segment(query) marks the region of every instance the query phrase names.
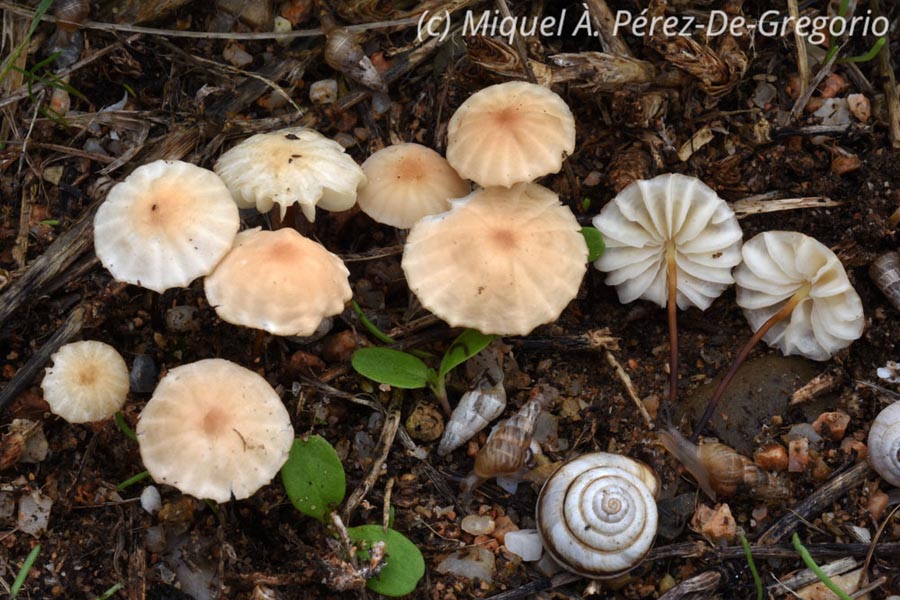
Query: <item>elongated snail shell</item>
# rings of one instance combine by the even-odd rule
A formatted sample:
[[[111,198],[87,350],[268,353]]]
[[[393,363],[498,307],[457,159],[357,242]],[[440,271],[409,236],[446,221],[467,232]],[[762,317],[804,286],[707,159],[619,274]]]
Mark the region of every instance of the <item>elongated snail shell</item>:
[[[497,424],[476,456],[474,469],[474,473],[483,480],[498,476],[513,474],[519,471],[524,467],[535,426],[537,418],[543,408],[541,400],[532,399],[525,404],[516,415]]]
[[[896,251],[889,251],[879,256],[870,266],[869,271],[869,275],[876,285],[888,299],[890,303],[896,310],[900,311],[900,254]]]
[[[900,486],[900,402],[895,402],[882,410],[875,419],[870,429],[868,439],[868,454],[870,463],[873,467],[884,480],[895,486]]]
[[[658,487],[658,480],[646,465],[619,455],[598,452],[583,455],[564,464],[548,479],[538,498],[536,520],[544,548],[566,570],[589,578],[609,578],[625,573],[638,565],[652,546],[657,530],[658,516],[654,493]]]

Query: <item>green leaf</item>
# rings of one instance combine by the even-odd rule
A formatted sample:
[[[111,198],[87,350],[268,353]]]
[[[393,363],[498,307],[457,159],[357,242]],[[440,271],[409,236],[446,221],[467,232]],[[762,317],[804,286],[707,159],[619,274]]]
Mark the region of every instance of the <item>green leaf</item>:
[[[377,382],[388,384],[394,387],[405,389],[416,389],[427,386],[429,369],[425,363],[418,358],[407,353],[387,348],[363,348],[354,353],[351,360],[352,367],[362,375]]]
[[[359,555],[364,562],[369,559],[369,549],[374,542],[385,541],[385,564],[378,576],[367,581],[367,587],[377,593],[388,596],[403,596],[412,592],[425,572],[425,564],[421,552],[411,541],[402,534],[392,529],[385,530],[379,525],[364,525],[348,529],[348,534],[352,541],[360,546]]]
[[[592,262],[596,260],[602,255],[605,250],[605,244],[601,232],[593,227],[582,227],[581,232],[585,239],[589,252],[588,261]]]
[[[10,589],[10,594],[11,598],[16,598],[21,589],[24,585],[28,575],[41,550],[40,544],[37,544],[30,552],[26,558]]]
[[[495,335],[487,335],[473,329],[465,329],[453,342],[443,356],[438,373],[438,378],[442,379],[454,368],[477,354],[498,337]]]
[[[324,522],[326,515],[343,500],[346,489],[346,480],[342,464],[334,449],[329,442],[320,436],[313,435],[306,439],[299,438],[294,441],[287,461],[281,469],[281,477],[288,496],[292,503],[300,512]]]
[[[395,343],[395,340],[380,330],[375,324],[370,321],[356,301],[352,299],[351,304],[353,310],[357,315],[361,323],[375,338],[384,343],[389,344]]]

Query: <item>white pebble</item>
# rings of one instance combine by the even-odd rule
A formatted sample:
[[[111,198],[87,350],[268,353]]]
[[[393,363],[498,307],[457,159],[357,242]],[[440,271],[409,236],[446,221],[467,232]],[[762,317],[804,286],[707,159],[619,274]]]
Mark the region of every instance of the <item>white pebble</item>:
[[[161,497],[159,492],[155,486],[152,485],[145,487],[141,494],[140,500],[142,508],[148,513],[153,514],[159,510],[161,506]]]
[[[495,565],[495,558],[492,552],[484,548],[470,547],[454,553],[443,560],[437,567],[437,571],[442,574],[449,574],[473,579],[478,578],[488,583],[492,582]]]
[[[52,499],[44,495],[38,490],[34,490],[30,495],[26,495],[20,498],[17,522],[17,526],[20,531],[38,537],[46,531],[48,524],[51,510],[53,503]]]
[[[338,92],[338,85],[336,79],[323,79],[315,82],[311,84],[309,93],[310,101],[316,104],[332,104],[337,100]]]
[[[511,531],[506,534],[504,540],[504,544],[510,552],[520,557],[525,561],[536,561],[540,559],[543,552],[543,548],[539,533],[533,529],[523,529],[525,530]]]
[[[473,535],[484,535],[489,534],[495,530],[495,523],[493,519],[486,515],[481,516],[475,515],[469,515],[463,518],[461,525],[462,530]]]

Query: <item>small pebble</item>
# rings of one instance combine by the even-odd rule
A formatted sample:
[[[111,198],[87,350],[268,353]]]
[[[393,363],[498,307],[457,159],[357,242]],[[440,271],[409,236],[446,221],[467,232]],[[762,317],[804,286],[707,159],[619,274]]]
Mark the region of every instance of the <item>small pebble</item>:
[[[39,490],[35,490],[30,494],[25,495],[19,500],[19,505],[17,521],[17,526],[19,530],[35,537],[39,537],[47,530],[51,509],[53,505],[53,500],[42,494]]]
[[[870,494],[866,509],[875,521],[879,521],[880,520],[889,504],[889,496],[884,492],[880,490],[876,490]]]
[[[699,505],[691,523],[691,527],[715,545],[731,545],[737,537],[737,525],[728,505],[723,503],[712,509],[703,504]]]
[[[794,473],[805,472],[809,465],[810,459],[808,452],[809,439],[803,438],[794,439],[789,442],[788,454],[789,460],[788,467],[788,471]]]
[[[338,85],[336,79],[323,79],[315,82],[311,84],[309,92],[310,101],[315,104],[326,105],[336,102],[338,95]]]
[[[509,516],[504,515],[496,518],[496,527],[492,534],[492,536],[501,544],[505,544],[505,537],[508,533],[519,530],[518,526],[515,524]]]
[[[199,328],[199,324],[196,320],[198,309],[192,306],[186,306],[182,305],[171,308],[166,311],[165,319],[167,330],[171,332],[185,332],[195,330]]]
[[[487,582],[492,582],[495,565],[495,558],[493,553],[483,548],[470,547],[451,554],[439,563],[436,569],[438,573],[454,575],[473,579],[477,578]]]
[[[157,487],[150,485],[143,489],[140,498],[140,502],[143,509],[150,514],[156,513],[161,508],[161,497]]]
[[[131,392],[139,394],[147,394],[152,393],[155,388],[157,382],[158,370],[152,357],[148,355],[137,355],[133,361],[130,373],[130,386]]]
[[[855,118],[864,123],[868,122],[868,121],[871,116],[871,110],[870,103],[866,96],[862,94],[848,94],[847,99],[849,109]]]
[[[435,406],[429,403],[419,402],[406,420],[406,428],[413,439],[425,442],[431,442],[440,438],[444,430],[444,417],[440,410]]]
[[[464,531],[473,535],[481,535],[493,533],[496,525],[493,519],[486,515],[468,515],[462,519],[461,527]]]
[[[540,559],[543,552],[543,548],[539,533],[533,529],[513,531],[506,534],[504,544],[510,552],[520,557],[525,561],[536,561]]]
[[[161,526],[151,526],[146,530],[144,540],[145,546],[150,552],[159,553],[163,552],[166,548],[167,545],[165,529]]]
[[[223,51],[223,58],[234,66],[240,67],[244,67],[253,62],[253,57],[240,45],[231,41],[225,47]]]
[[[812,425],[814,429],[817,433],[834,441],[839,441],[843,439],[846,429],[850,422],[850,416],[843,412],[839,411],[827,412],[821,414]]]
[[[780,444],[774,442],[767,444],[755,452],[754,457],[754,462],[761,468],[768,471],[780,472],[788,469],[788,454],[786,449]]]

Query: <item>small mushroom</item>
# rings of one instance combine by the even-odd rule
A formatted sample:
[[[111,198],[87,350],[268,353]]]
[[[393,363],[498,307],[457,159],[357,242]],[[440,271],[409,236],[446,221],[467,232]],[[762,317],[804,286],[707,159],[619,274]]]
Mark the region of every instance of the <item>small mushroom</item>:
[[[171,287],[186,287],[191,281],[210,272],[230,248],[239,228],[238,211],[224,182],[214,172],[180,161],[159,160],[137,168],[124,180],[113,187],[95,215],[94,224],[94,243],[97,256],[117,281],[135,284],[161,293]]]
[[[455,327],[471,327],[487,334],[525,335],[540,324],[554,321],[577,293],[586,270],[587,248],[578,223],[571,211],[560,203],[556,194],[540,185],[525,183],[509,188],[496,187],[477,190],[465,198],[453,201],[449,212],[423,218],[410,229],[401,264],[409,285],[424,307]]]
[[[574,151],[576,134],[574,117],[562,98],[547,88],[527,82],[513,81],[487,87],[475,93],[460,105],[448,123],[447,159],[460,175],[474,181],[482,186],[511,186],[517,183],[532,181],[541,176],[560,171],[565,157]]]
[[[449,199],[463,197],[469,193],[469,183],[462,179],[444,158],[429,148],[415,143],[405,143],[386,147],[373,154],[361,165],[368,182],[359,189],[358,201],[360,209],[376,221],[395,227],[407,229],[423,217],[447,211],[450,207]]]
[[[121,355],[110,345],[96,341],[82,341],[64,345],[50,357],[54,364],[47,370],[41,385],[44,396],[52,412],[70,423],[80,423],[100,421],[114,415],[124,405],[129,389],[129,371]]]
[[[205,291],[207,299],[221,319],[233,324],[265,330],[276,335],[293,336],[310,336],[316,331],[323,319],[340,313],[353,295],[348,280],[349,272],[339,257],[329,252],[320,244],[303,236],[293,229],[269,231],[256,228],[239,233],[236,239],[234,247],[205,280]]]
[[[219,502],[247,498],[272,479],[287,460],[294,436],[289,416],[277,393],[260,375],[229,361],[221,359],[207,359],[171,369],[162,380],[140,415],[136,430],[142,461],[154,480],[174,486],[184,493]]]
[[[224,181],[240,208],[256,208],[263,213],[269,212],[275,204],[279,205],[282,217],[291,204],[297,203],[309,221],[315,221],[315,206],[331,211],[342,211],[351,208],[356,202],[358,186],[365,183],[365,176],[362,170],[338,142],[327,138],[314,130],[301,127],[295,127],[252,136],[225,152],[215,164],[214,169]]]

